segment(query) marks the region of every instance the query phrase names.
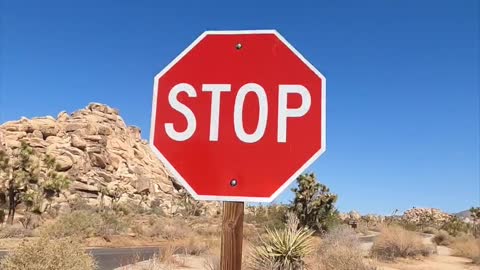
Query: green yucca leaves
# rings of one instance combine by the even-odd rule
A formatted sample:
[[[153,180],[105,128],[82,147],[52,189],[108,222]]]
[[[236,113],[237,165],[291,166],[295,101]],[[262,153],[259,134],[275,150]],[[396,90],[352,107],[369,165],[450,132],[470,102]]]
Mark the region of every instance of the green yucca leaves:
[[[304,263],[304,258],[313,251],[312,235],[314,231],[304,227],[298,227],[299,221],[297,217],[291,213],[287,213],[287,227],[281,230],[273,229],[266,229],[266,236],[260,238],[260,243],[258,246],[254,247],[249,260],[249,265],[252,269],[261,270],[292,270],[303,269]]]

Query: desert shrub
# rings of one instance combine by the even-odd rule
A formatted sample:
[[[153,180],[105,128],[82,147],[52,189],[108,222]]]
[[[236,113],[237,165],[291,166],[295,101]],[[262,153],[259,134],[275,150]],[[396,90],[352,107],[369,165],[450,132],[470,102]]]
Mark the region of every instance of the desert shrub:
[[[186,255],[190,255],[199,256],[205,254],[210,250],[211,246],[210,242],[196,237],[191,237],[186,240],[186,241],[179,243],[177,243],[177,248],[178,252]]]
[[[214,236],[219,236],[221,233],[221,226],[214,224],[216,225],[214,225],[206,223],[200,226],[198,225],[193,228],[193,231],[198,235],[209,237]],[[244,226],[244,236],[246,232],[245,227]]]
[[[0,261],[0,269],[7,270],[36,270],[40,269],[45,270],[56,270],[60,269],[79,270],[89,270],[96,269],[96,265],[95,261],[91,255],[84,252],[79,243],[69,238],[51,240],[46,238],[40,238],[33,241],[24,242]]]
[[[123,215],[139,215],[148,213],[147,209],[141,205],[137,203],[131,203],[119,202],[114,204],[113,203],[112,209],[116,214]]]
[[[453,215],[450,219],[445,222],[441,228],[443,230],[447,232],[452,236],[460,236],[461,234],[465,234],[469,232],[470,228],[469,224],[468,224],[457,217]]]
[[[427,227],[425,228],[424,228],[422,232],[428,234],[432,234],[434,235],[439,233],[439,230],[433,227]]]
[[[437,232],[432,239],[432,242],[438,245],[441,245],[446,246],[450,245],[452,241],[452,237],[445,231],[441,230]]]
[[[42,235],[48,236],[50,238],[59,238],[75,236],[77,237],[84,238],[95,236],[96,233],[102,222],[102,219],[99,214],[90,211],[80,210],[81,211],[76,211],[60,216],[55,222],[44,227],[42,231]]]
[[[413,222],[406,220],[400,219],[402,220],[396,220],[391,222],[390,224],[393,226],[398,226],[408,231],[418,231],[419,229],[418,225],[414,222]]]
[[[76,197],[72,199],[69,202],[70,209],[73,211],[79,211],[83,210],[85,211],[89,211],[93,212],[95,209],[96,208],[88,204],[88,201],[84,198],[80,197]]]
[[[259,243],[253,247],[248,260],[248,266],[252,269],[281,269],[290,270],[303,268],[305,257],[310,254],[313,250],[312,235],[314,231],[304,227],[299,227],[299,220],[294,213],[289,213],[287,216],[287,224],[286,228],[282,230],[272,229],[267,229],[266,235],[260,238]]]
[[[184,239],[191,235],[192,231],[186,222],[180,219],[174,219],[176,220],[168,219],[157,219],[151,222],[153,223],[150,228],[146,229],[147,236],[152,237],[159,237],[163,239],[168,240]]]
[[[27,229],[20,225],[16,224],[12,225],[8,225],[4,227],[0,227],[0,239],[9,238],[20,238],[29,237],[33,236],[33,231],[29,229]]]
[[[244,239],[250,241],[254,241],[256,238],[257,240],[259,236],[262,232],[255,226],[250,224],[244,224],[243,229],[243,237]],[[218,233],[217,235],[219,235]]]
[[[371,252],[374,257],[385,260],[392,260],[399,257],[407,258],[408,257],[427,256],[433,253],[432,247],[426,246],[423,242],[421,237],[414,232],[409,231],[397,226],[389,226],[383,228],[379,236],[375,240],[372,247]]]
[[[339,226],[325,235],[317,249],[316,255],[312,264],[311,268],[321,270],[366,270],[375,269],[374,266],[366,264],[363,260],[363,253],[359,242],[354,230],[346,226]]]
[[[111,212],[105,212],[99,213],[83,210],[76,211],[66,214],[60,216],[54,223],[50,224],[43,228],[42,234],[51,238],[75,237],[86,238],[96,236],[107,238],[111,236],[125,231],[128,227],[128,222],[124,219]]]
[[[480,239],[475,239],[474,237],[468,236],[463,236],[465,237],[460,237],[453,240],[452,244],[450,246],[453,250],[453,254],[456,256],[466,257],[472,259],[475,264],[480,264]]]
[[[285,227],[286,215],[288,208],[286,205],[269,205],[265,206],[256,206],[250,207],[251,211],[248,211],[245,217],[245,222],[251,224],[261,225],[264,227],[272,229],[284,229]]]
[[[117,235],[124,232],[128,229],[130,221],[127,218],[118,216],[115,212],[107,211],[99,214],[101,221],[99,225],[95,231],[95,235],[107,238],[113,235]]]

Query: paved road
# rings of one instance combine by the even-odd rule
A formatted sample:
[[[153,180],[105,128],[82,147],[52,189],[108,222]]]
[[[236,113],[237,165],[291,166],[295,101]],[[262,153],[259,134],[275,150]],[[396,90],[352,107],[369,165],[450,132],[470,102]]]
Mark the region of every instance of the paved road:
[[[151,258],[154,254],[158,252],[158,248],[152,247],[146,247],[144,248],[108,248],[88,249],[88,251],[92,253],[96,260],[98,264],[100,270],[112,270],[118,267],[135,262],[146,260]],[[8,253],[5,251],[0,251],[0,259]]]

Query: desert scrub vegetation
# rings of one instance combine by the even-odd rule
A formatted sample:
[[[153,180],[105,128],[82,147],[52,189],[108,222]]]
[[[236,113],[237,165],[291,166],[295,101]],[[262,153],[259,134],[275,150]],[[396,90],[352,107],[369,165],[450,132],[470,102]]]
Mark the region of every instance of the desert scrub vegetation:
[[[314,231],[306,227],[299,226],[299,220],[294,213],[287,213],[287,223],[285,229],[266,229],[266,235],[260,237],[257,243],[254,244],[247,260],[247,266],[249,269],[262,270],[290,270],[303,269],[305,265],[305,259],[313,250],[313,245],[312,236]]]
[[[332,230],[323,237],[320,243],[316,248],[316,251],[314,255],[310,260],[310,269],[321,270],[373,270],[377,268],[373,265],[364,262],[364,255],[357,237],[354,230],[346,226],[339,226]]]
[[[260,225],[265,228],[276,229],[285,229],[286,214],[288,210],[288,206],[286,205],[280,204],[278,205],[254,206],[248,206],[245,216],[245,222],[251,224]]]
[[[185,220],[177,218],[173,219],[164,218],[164,219],[153,218],[149,220],[148,226],[144,226],[141,230],[141,234],[148,237],[155,238],[161,238],[167,240],[173,240],[186,239],[194,233]]]
[[[373,257],[383,260],[393,260],[400,257],[405,258],[431,255],[434,251],[434,247],[425,245],[421,237],[416,233],[405,229],[399,226],[392,225],[394,226],[387,226],[382,229],[379,236],[374,241],[371,251]]]
[[[119,216],[113,212],[108,211],[106,212],[98,213],[85,210],[78,210],[61,216],[51,224],[45,226],[41,231],[41,235],[49,238],[78,237],[83,239],[95,236],[107,238],[114,235],[124,232],[128,229],[128,221],[123,217]]]
[[[56,270],[60,269],[79,270],[90,270],[97,269],[95,261],[91,255],[83,251],[82,247],[79,243],[72,239],[66,238],[53,240],[53,239],[42,238],[32,241],[24,242],[0,261],[0,269],[5,270]]]
[[[15,225],[7,225],[3,227],[0,227],[0,239],[11,238],[20,238],[29,237],[33,236],[33,231],[29,229],[24,228],[22,225],[18,224],[13,224]]]
[[[445,231],[441,230],[437,232],[432,239],[432,242],[438,245],[447,246],[448,246],[452,243],[453,237],[452,237]]]
[[[459,237],[454,239],[451,244],[450,246],[453,250],[453,255],[458,256],[464,257],[472,259],[473,263],[479,265],[480,265],[480,240],[479,238],[475,238],[471,236],[462,236],[464,237]]]

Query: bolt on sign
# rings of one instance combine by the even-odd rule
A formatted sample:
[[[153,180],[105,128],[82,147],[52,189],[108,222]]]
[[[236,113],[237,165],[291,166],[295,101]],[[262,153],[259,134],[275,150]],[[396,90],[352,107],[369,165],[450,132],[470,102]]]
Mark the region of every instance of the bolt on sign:
[[[325,77],[298,52],[276,30],[261,31],[207,31],[201,35],[155,77],[150,142],[152,149],[173,175],[189,192],[195,199],[209,200],[255,202],[271,202],[294,181],[297,176],[325,151]]]

